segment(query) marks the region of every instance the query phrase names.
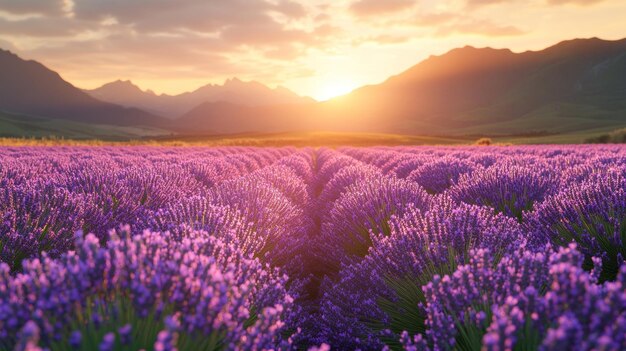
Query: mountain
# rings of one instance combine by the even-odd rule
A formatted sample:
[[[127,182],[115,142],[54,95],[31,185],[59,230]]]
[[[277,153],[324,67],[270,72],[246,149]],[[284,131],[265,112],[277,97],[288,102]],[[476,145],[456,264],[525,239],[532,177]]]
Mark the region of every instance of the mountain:
[[[163,100],[168,100],[167,96],[160,97],[151,90],[144,91],[129,80],[118,80],[105,84],[98,88],[91,90],[82,90],[87,94],[99,100],[123,106],[138,108],[155,113],[159,113],[164,116],[169,116],[167,105]]]
[[[560,132],[626,124],[626,40],[610,41],[592,38],[566,41],[543,50],[514,53],[509,50],[466,47],[453,50],[441,56],[434,56],[381,84],[362,88],[340,99],[343,112],[358,116],[361,120],[372,121],[379,127],[391,126],[392,130],[434,134],[461,133],[525,133],[535,131],[549,131]]]
[[[122,126],[133,126],[166,127],[171,123],[161,117],[134,108],[121,107],[117,105],[100,101],[90,96],[61,78],[59,74],[34,61],[26,61],[8,51],[0,50],[0,110],[13,116],[22,115],[75,121],[83,123]]]
[[[592,38],[566,41],[542,50],[516,53],[506,49],[463,47],[438,56],[433,56],[379,84],[362,87],[347,95],[323,102],[300,97],[284,89],[271,89],[259,83],[230,80],[223,85],[208,85],[192,92],[175,96],[159,95],[141,89],[128,81],[119,81],[108,84],[87,94],[61,79],[58,74],[33,61],[24,61],[7,52],[0,52],[0,110],[12,115],[5,121],[14,121],[24,115],[67,119],[90,125],[147,126],[153,131],[173,132],[187,135],[303,131],[375,132],[426,135],[506,135],[510,134],[603,132],[626,127],[626,39],[613,41]],[[156,117],[155,112],[171,111],[168,116],[180,115],[175,122]],[[101,102],[105,97],[110,100],[117,99],[116,104]],[[144,110],[117,105],[141,106]],[[57,128],[57,124],[49,124],[50,128]]]
[[[156,94],[150,90],[144,91],[130,81],[117,80],[92,90],[84,90],[90,95],[101,100],[125,106],[139,108],[173,118],[178,117],[203,103],[223,102],[227,103],[253,107],[275,105],[309,103],[315,101],[310,98],[302,97],[283,87],[272,89],[260,83],[254,81],[246,82],[234,78],[228,80],[222,85],[209,84],[190,92],[183,93],[178,95]]]
[[[626,126],[626,40],[608,41],[593,38],[566,41],[543,50],[518,53],[503,49],[465,47],[452,50],[444,55],[431,57],[380,84],[363,87],[347,95],[322,103],[293,106],[274,106],[258,108],[203,104],[181,117],[179,125],[185,132],[244,131],[270,132],[298,130],[321,130],[387,132],[424,135],[522,134],[539,132],[566,133],[594,129],[608,129]]]

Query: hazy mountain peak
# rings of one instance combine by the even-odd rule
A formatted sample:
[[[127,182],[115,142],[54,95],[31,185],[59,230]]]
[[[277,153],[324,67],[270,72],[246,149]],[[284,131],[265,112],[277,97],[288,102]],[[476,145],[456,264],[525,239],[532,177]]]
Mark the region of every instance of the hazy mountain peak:
[[[460,59],[478,57],[486,57],[498,55],[503,56],[507,55],[511,55],[514,53],[509,49],[500,49],[489,47],[477,47],[468,45],[463,47],[453,49],[442,55],[434,56],[431,58],[435,60],[440,59]]]
[[[108,89],[122,91],[127,93],[130,92],[138,92],[143,93],[144,91],[130,80],[123,80],[119,79],[112,82],[107,83],[100,87],[101,88],[94,89],[95,91]]]
[[[603,51],[608,50],[612,51],[616,50],[620,50],[626,47],[626,39],[616,40],[615,41],[602,39],[595,37],[584,39],[580,38],[562,41],[542,51],[544,51],[558,55],[570,55],[583,54],[588,55],[599,54]]]
[[[242,89],[249,88],[247,89],[268,90],[272,90],[268,86],[256,81],[244,81],[238,78],[234,77],[226,80],[222,87],[230,89]]]
[[[116,81],[112,82],[113,84],[128,85],[136,87],[136,86],[131,80],[127,80],[117,79]]]
[[[232,84],[239,84],[244,83],[243,81],[236,77],[232,77],[225,80],[224,84],[223,84],[224,86]]]
[[[177,117],[204,103],[226,102],[232,104],[250,106],[265,106],[279,104],[289,104],[311,102],[310,98],[301,97],[292,91],[285,88],[273,89],[256,81],[244,81],[236,77],[225,80],[223,84],[207,84],[193,91],[175,95],[156,95],[150,90],[143,90],[129,80],[117,80],[106,84],[96,89],[86,91],[91,95],[102,100],[126,106],[137,107],[173,118]]]
[[[141,105],[138,106],[128,102],[132,100],[143,100],[157,95],[150,91],[144,91],[130,80],[123,80],[119,79],[112,82],[107,83],[98,88],[90,90],[85,90],[85,92],[98,99],[109,102],[131,107],[146,107]]]

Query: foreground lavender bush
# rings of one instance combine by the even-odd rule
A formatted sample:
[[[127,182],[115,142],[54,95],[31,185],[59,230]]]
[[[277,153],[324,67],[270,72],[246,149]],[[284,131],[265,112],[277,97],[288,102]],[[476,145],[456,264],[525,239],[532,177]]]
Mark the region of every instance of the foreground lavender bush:
[[[210,236],[208,232],[193,232],[180,241],[173,240],[167,233],[149,232],[134,235],[127,228],[113,233],[106,247],[101,246],[94,234],[77,238],[75,251],[71,251],[57,259],[43,258],[26,261],[22,272],[12,277],[6,264],[0,265],[0,346],[9,349],[28,342],[36,330],[41,345],[55,349],[76,349],[89,350],[99,349],[111,350],[122,345],[131,349],[164,349],[199,350],[269,348],[281,346],[284,310],[289,309],[292,299],[285,290],[286,277],[242,255],[235,246]]]
[[[576,242],[581,250],[586,256],[585,268],[590,268],[592,256],[602,257],[603,268],[600,280],[615,280],[620,263],[626,258],[626,180],[624,169],[613,168],[597,174],[580,184],[566,188],[556,195],[547,199],[544,203],[540,204],[535,212],[529,216],[538,236],[559,246],[566,246],[571,242]]]
[[[392,215],[402,215],[410,204],[422,209],[429,208],[431,198],[419,185],[391,177],[376,177],[364,179],[350,186],[335,202],[331,210],[326,217],[321,229],[321,234],[328,246],[328,252],[334,252],[346,262],[358,260],[366,255],[369,248],[372,244],[373,236],[388,236],[391,232],[389,225],[389,220]]]
[[[496,215],[488,208],[464,204],[458,205],[445,198],[438,201],[426,212],[411,206],[402,218],[392,220],[392,235],[380,239],[361,263],[345,267],[340,273],[339,282],[327,281],[325,294],[322,303],[322,319],[326,324],[323,331],[324,339],[346,349],[362,348],[375,349],[382,347],[384,341],[394,345],[404,329],[414,333],[424,332],[426,315],[425,310],[416,307],[426,302],[422,288],[433,276],[451,274],[459,264],[468,263],[472,256],[470,250],[476,248],[490,248],[496,257],[512,251],[522,237],[522,230],[516,221],[502,215]]]
[[[599,266],[591,274],[582,269],[583,257],[572,245],[555,253],[527,251],[524,247],[496,263],[490,250],[478,250],[471,253],[473,257],[468,265],[461,266],[453,274],[442,277],[436,276],[424,289],[428,302],[426,308],[428,315],[426,337],[419,335],[412,339],[405,333],[403,340],[407,350],[425,349],[448,350],[456,349],[465,350],[623,350],[626,346],[626,265],[622,267],[615,282],[598,285]],[[595,264],[600,265],[600,260],[596,260]]]

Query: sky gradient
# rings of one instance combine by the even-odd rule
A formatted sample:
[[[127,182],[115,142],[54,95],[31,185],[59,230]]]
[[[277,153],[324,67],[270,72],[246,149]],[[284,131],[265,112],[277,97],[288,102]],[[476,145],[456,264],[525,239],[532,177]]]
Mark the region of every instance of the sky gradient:
[[[441,54],[453,48],[468,45],[480,47],[510,48],[514,51],[537,50],[567,39],[595,37],[616,40],[626,36],[626,0],[470,0],[448,1],[417,0],[227,0],[0,0],[0,48],[11,50],[24,58],[38,60],[78,87],[93,88],[117,79],[130,79],[144,89],[173,94],[191,90],[208,83],[221,83],[229,77],[258,81],[273,87],[282,85],[300,94],[325,99],[362,85],[378,83],[432,55]]]

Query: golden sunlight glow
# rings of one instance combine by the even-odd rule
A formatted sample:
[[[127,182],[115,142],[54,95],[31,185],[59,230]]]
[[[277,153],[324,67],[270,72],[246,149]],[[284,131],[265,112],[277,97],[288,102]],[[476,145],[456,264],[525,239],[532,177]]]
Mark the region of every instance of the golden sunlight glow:
[[[314,97],[316,99],[319,101],[324,101],[329,100],[336,97],[347,94],[353,90],[359,85],[352,82],[343,80],[344,81],[334,81],[325,83],[324,86],[320,87]]]

